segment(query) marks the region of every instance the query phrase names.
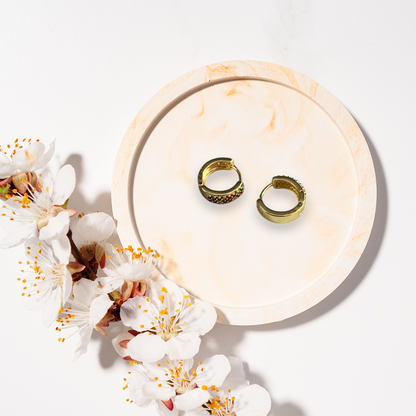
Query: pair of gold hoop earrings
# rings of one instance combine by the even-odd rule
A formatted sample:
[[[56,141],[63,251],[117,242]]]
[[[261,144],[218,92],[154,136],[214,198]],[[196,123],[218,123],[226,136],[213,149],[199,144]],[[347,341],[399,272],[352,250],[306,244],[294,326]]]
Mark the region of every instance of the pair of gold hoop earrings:
[[[299,217],[304,209],[306,201],[306,193],[303,186],[296,180],[287,176],[274,176],[272,180],[262,191],[257,202],[257,208],[260,214],[266,219],[275,223],[288,223],[293,221]],[[218,204],[224,204],[229,203],[240,197],[244,191],[244,185],[242,179],[241,173],[235,165],[233,160],[229,158],[221,157],[210,160],[204,164],[200,170],[198,176],[198,183],[199,189],[203,197],[210,202]],[[265,205],[263,201],[263,197],[266,191],[271,187],[278,189],[287,189],[293,192],[298,197],[298,204],[293,208],[287,211],[276,211],[272,210]],[[238,175],[238,181],[234,186],[226,190],[222,191],[213,190],[205,186],[205,182],[210,175],[218,170],[235,170]]]

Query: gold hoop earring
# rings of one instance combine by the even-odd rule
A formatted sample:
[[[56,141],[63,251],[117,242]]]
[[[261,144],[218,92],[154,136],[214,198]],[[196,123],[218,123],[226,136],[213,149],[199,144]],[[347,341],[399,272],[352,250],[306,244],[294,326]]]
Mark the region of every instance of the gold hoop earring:
[[[257,202],[257,209],[262,216],[269,221],[280,224],[292,222],[298,218],[304,210],[306,201],[306,193],[304,187],[295,179],[285,176],[274,176],[272,182],[263,189]],[[272,186],[276,189],[287,189],[295,193],[298,199],[298,204],[293,208],[287,211],[276,211],[272,210],[265,205],[262,199],[266,191]]]
[[[235,165],[233,160],[229,158],[222,157],[211,160],[204,164],[200,170],[198,176],[198,185],[202,196],[210,202],[218,204],[225,204],[234,201],[242,195],[244,191],[244,185],[242,181],[241,173]],[[213,190],[205,186],[206,179],[213,173],[219,170],[231,170],[231,169],[236,171],[239,179],[235,185],[227,190],[221,191]]]

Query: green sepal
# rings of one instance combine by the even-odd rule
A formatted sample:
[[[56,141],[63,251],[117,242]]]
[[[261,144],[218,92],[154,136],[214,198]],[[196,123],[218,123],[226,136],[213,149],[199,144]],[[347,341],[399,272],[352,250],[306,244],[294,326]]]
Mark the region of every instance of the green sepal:
[[[69,197],[62,206],[61,204],[61,206],[62,208],[67,209],[68,204],[69,200]]]
[[[0,188],[0,194],[3,195],[7,195],[9,192],[10,187],[10,183],[5,186],[1,187]]]
[[[115,290],[113,291],[109,294],[111,299],[118,303],[121,301],[121,295],[119,291]]]

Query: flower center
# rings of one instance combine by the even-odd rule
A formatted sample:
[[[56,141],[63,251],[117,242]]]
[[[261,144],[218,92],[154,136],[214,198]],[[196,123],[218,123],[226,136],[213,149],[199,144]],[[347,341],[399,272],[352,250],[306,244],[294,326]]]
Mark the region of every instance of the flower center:
[[[23,148],[23,145],[20,144],[18,139],[17,137],[12,145],[9,144],[6,146],[8,150],[10,153],[10,159],[11,157],[11,160],[18,150]],[[3,150],[3,149],[0,145],[0,151],[6,155],[7,155],[7,151]],[[32,139],[29,139],[26,144],[30,144]],[[26,138],[25,137],[22,141],[22,143],[26,142]],[[39,139],[37,139],[36,142],[39,142]],[[27,150],[26,153],[28,153]],[[31,155],[30,152],[29,155]]]
[[[166,302],[167,306],[163,307],[159,310],[150,301],[148,297],[145,298],[149,305],[148,307],[139,305],[137,307],[150,319],[152,327],[148,331],[153,334],[161,337],[166,342],[183,331],[183,327],[186,325],[186,321],[181,321],[181,313],[183,309],[191,306],[193,304],[189,300],[189,295],[184,296],[181,302],[178,302],[178,305],[172,305],[166,288],[162,286],[161,293],[159,298],[163,306]],[[143,324],[141,328],[145,328]]]
[[[62,287],[63,283],[63,278],[65,274],[65,270],[66,266],[64,265],[58,265],[57,267],[51,270],[52,275],[51,279],[54,284],[58,286]]]
[[[169,377],[167,384],[175,389],[176,393],[180,395],[184,393],[188,390],[193,390],[196,386],[193,380],[196,375],[194,368],[189,372],[183,370],[183,361],[179,361],[179,363],[177,366],[173,366],[168,360],[166,363],[169,367],[164,368],[165,372],[165,376]]]
[[[125,248],[122,248],[115,244],[116,251],[121,255],[125,254],[129,260],[133,263],[137,262],[144,263],[150,262],[152,267],[156,262],[156,260],[161,256],[152,249],[150,247],[146,250],[139,247],[135,251],[131,245]]]
[[[176,315],[170,317],[168,316],[164,316],[165,314],[168,315],[167,308],[164,310],[160,310],[158,320],[158,325],[155,329],[156,334],[161,336],[164,341],[170,340],[173,336],[177,336],[182,330],[178,324],[177,326],[178,320]]]
[[[12,220],[16,220],[20,222],[35,222],[39,230],[48,224],[50,217],[54,217],[64,210],[62,207],[51,205],[50,197],[47,188],[45,192],[40,192],[37,188],[35,189],[28,181],[24,181],[26,188],[26,192],[24,194],[20,193],[17,189],[13,189],[12,194],[7,194],[6,197],[9,201],[19,204],[21,209],[12,208],[6,205],[1,206],[5,211],[0,215],[8,217]],[[39,188],[42,186],[39,183]]]
[[[55,217],[61,212],[65,210],[64,208],[57,206],[48,206],[48,207],[39,205],[37,215],[37,226],[38,230],[39,230],[45,226],[48,225],[49,221],[50,218]]]
[[[233,410],[234,405],[235,397],[230,397],[232,398],[227,397],[222,401],[218,396],[210,400],[202,406],[211,413],[210,414],[218,416],[237,416]]]

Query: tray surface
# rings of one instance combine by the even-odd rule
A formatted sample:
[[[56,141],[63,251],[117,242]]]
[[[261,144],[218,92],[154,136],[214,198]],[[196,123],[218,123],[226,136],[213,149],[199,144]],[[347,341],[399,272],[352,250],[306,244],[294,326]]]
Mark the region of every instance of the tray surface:
[[[123,244],[152,246],[161,254],[160,272],[186,289],[197,298],[212,303],[217,309],[220,322],[239,325],[259,324],[281,320],[301,312],[317,303],[334,290],[348,275],[360,257],[370,234],[375,212],[376,193],[374,168],[365,139],[351,116],[335,98],[309,78],[281,66],[251,61],[234,61],[200,68],[172,82],[148,102],[132,123],[120,147],[115,166],[113,186],[113,208]],[[260,216],[255,206],[260,191],[277,175],[287,175],[299,179],[307,193],[306,207],[300,218],[289,224],[272,224]],[[206,161],[220,156],[231,157],[241,172],[245,186],[244,194],[237,200],[225,205],[210,204],[200,195],[197,184],[198,171]],[[209,185],[216,189],[225,177],[211,175]]]

